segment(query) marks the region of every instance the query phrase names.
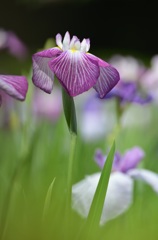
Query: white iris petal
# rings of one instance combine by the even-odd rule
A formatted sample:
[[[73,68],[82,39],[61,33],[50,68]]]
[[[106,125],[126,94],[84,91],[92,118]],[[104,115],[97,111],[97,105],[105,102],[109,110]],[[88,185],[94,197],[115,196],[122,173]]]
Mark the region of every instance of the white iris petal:
[[[56,37],[56,43],[59,48],[62,49],[63,46],[62,41],[62,36],[59,34],[57,34]]]
[[[67,31],[66,33],[63,40],[63,50],[68,50],[70,46],[70,35]]]
[[[130,206],[131,206],[133,199],[133,181],[129,176],[119,172],[116,172],[111,174],[107,191],[107,195],[105,199],[100,225],[105,223],[109,220],[115,218],[120,215],[127,211]],[[100,173],[96,173],[86,177],[86,178],[77,183],[73,185],[72,190],[72,208],[81,215],[81,216],[87,218],[88,214],[97,185],[100,177]]]
[[[86,39],[83,39],[82,43],[81,44],[81,50],[82,52],[86,52],[87,46]]]

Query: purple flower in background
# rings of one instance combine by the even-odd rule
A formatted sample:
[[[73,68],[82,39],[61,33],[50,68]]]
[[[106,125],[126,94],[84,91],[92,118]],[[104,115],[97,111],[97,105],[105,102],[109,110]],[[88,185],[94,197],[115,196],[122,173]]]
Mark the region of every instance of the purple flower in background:
[[[151,61],[151,65],[149,69],[145,72],[141,78],[141,82],[145,90],[149,92],[153,98],[154,101],[157,102],[158,102],[158,55],[156,55],[152,57]]]
[[[54,75],[56,76],[61,84],[70,96],[76,96],[88,90],[93,87],[98,93],[100,98],[102,98],[116,85],[119,80],[119,72],[108,63],[93,55],[88,52],[90,48],[90,39],[85,39],[81,42],[75,35],[70,40],[70,35],[67,31],[62,42],[62,36],[59,34],[56,35],[56,41],[57,47],[52,48],[33,54],[33,75],[32,79],[34,84],[41,89],[50,94],[53,88]]]
[[[143,96],[144,94],[140,92],[139,91],[136,83],[134,82],[123,82],[121,79],[120,82],[104,97],[107,99],[109,99],[115,97],[119,99],[120,99],[121,103],[123,104],[127,102],[142,104],[144,104],[148,103],[152,101],[152,97],[151,95],[147,95]]]
[[[142,104],[144,104],[148,103],[152,100],[152,96],[150,95],[148,91],[144,91],[143,84],[141,80],[141,78],[146,70],[142,63],[134,58],[134,57],[129,56],[125,57],[117,55],[113,57],[112,57],[110,61],[114,67],[115,66],[117,68],[120,74],[120,80],[118,84],[107,94],[105,98],[109,99],[114,97],[119,99],[123,104],[127,102]]]
[[[139,163],[143,158],[145,155],[144,151],[139,147],[136,146],[129,150],[128,150],[122,155],[118,152],[115,153],[112,170],[115,171],[126,172],[131,169],[136,168]],[[103,168],[104,164],[106,160],[106,155],[105,157],[100,149],[97,149],[95,155],[95,160],[100,167],[101,168]]]
[[[26,46],[22,41],[15,33],[11,31],[7,31],[2,29],[0,29],[0,50],[6,49],[7,50],[14,56],[20,59],[22,59],[26,57],[27,56],[28,50]]]
[[[123,156],[118,151],[115,155],[112,172],[110,176],[109,181],[106,197],[104,202],[102,214],[100,224],[103,224],[110,220],[115,218],[126,211],[132,205],[133,197],[134,179],[138,179],[143,181],[150,185],[154,191],[158,194],[158,174],[148,170],[136,168],[145,155],[144,151],[140,147],[136,146],[126,151]],[[86,218],[88,215],[89,211],[97,186],[100,176],[100,172],[90,175],[85,177],[84,179],[73,185],[72,190],[72,208],[77,212],[83,217]],[[97,150],[95,156],[95,160],[102,169],[107,157],[102,154],[101,150]]]
[[[21,101],[25,100],[26,95],[28,88],[28,83],[26,77],[22,76],[10,75],[0,75],[0,106],[2,102],[1,92],[5,93],[12,97]]]
[[[120,173],[126,174],[131,177],[134,178],[142,180],[147,183],[158,193],[158,174],[155,173],[151,171],[144,169],[137,168],[138,164],[142,161],[145,155],[144,150],[137,146],[134,147],[128,150],[122,155],[118,152],[115,153],[114,162],[113,160],[113,165],[112,169],[113,173],[118,172],[122,172]],[[106,160],[106,156],[103,155],[101,151],[102,150],[97,150],[95,154],[95,160],[97,163],[101,168],[103,167]]]

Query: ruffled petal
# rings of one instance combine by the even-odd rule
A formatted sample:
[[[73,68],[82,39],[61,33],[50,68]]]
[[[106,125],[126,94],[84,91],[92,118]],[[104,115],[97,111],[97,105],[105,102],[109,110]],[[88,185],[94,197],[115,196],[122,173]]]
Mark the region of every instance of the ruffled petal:
[[[155,192],[158,193],[158,174],[155,173],[151,171],[144,169],[133,169],[129,171],[126,173],[130,176],[135,179],[142,180],[146,183],[150,185]]]
[[[111,174],[108,187],[106,198],[104,203],[103,210],[100,223],[103,224],[109,220],[115,218],[126,211],[130,206],[132,202],[133,194],[133,180],[128,176],[124,174],[117,172]],[[100,173],[97,173],[92,175],[88,176],[83,180],[73,185],[72,190],[72,208],[81,215],[81,216],[87,218],[88,214],[97,185],[100,177]]]
[[[22,101],[25,100],[26,95],[28,88],[28,83],[26,77],[22,76],[10,75],[0,75],[0,89],[2,90],[9,95],[17,99]]]
[[[35,85],[44,91],[50,94],[53,88],[54,74],[50,68],[49,67],[48,62],[52,59],[56,57],[61,54],[62,51],[58,48],[53,48],[51,49],[45,50],[37,53],[33,55],[32,59],[33,61],[33,73],[32,80]]]
[[[69,50],[62,53],[61,55],[54,59],[49,62],[50,67],[70,96],[76,96],[84,92],[89,90],[91,87],[95,85],[99,76],[99,69],[97,61],[92,59],[89,59],[88,54],[83,53],[78,51],[74,51]]]

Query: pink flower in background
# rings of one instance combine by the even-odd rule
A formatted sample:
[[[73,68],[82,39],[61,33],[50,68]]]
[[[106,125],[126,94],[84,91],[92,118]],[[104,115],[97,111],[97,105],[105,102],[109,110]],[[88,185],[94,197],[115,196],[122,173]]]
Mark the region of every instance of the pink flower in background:
[[[70,40],[70,35],[67,31],[62,42],[62,35],[58,34],[57,33],[56,40],[57,47],[52,48],[38,52],[33,55],[33,75],[32,79],[34,84],[41,89],[50,94],[53,88],[54,75],[57,77],[62,86],[63,86],[70,96],[76,96],[88,90],[93,87],[98,93],[100,98],[102,98],[118,83],[119,79],[119,74],[117,70],[108,63],[93,55],[88,52],[90,48],[90,39],[85,39],[81,42],[75,35]]]
[[[34,89],[33,98],[33,114],[36,116],[37,120],[42,119],[47,119],[53,122],[57,120],[61,114],[62,110],[62,100],[61,91],[56,87],[55,86],[53,94],[49,94],[49,95],[42,91],[36,88]]]
[[[10,31],[5,31],[7,30],[0,29],[0,50],[2,50],[6,49],[12,55],[20,59],[22,59],[26,57],[28,52],[28,50],[26,46],[22,41],[14,32]]]

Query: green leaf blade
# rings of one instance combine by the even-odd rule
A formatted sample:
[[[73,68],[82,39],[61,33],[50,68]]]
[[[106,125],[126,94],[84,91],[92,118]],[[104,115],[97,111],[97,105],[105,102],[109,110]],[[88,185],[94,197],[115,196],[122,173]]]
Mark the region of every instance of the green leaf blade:
[[[108,184],[112,167],[113,160],[115,151],[115,140],[108,155],[102,171],[97,187],[97,188],[95,192],[88,216],[85,228],[86,233],[92,233],[94,229],[99,226],[100,221],[104,204],[105,199],[108,186]]]
[[[66,92],[64,88],[62,88],[62,93],[63,107],[66,120],[70,133],[73,134],[77,135],[77,123],[75,107],[74,101],[72,97]]]

